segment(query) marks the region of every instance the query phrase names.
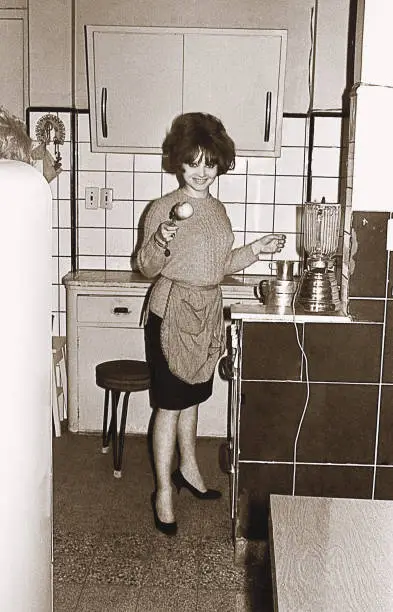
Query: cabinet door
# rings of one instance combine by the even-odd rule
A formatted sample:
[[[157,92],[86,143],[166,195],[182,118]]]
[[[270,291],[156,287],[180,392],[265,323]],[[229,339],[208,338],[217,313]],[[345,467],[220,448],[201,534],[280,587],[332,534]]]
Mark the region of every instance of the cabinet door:
[[[183,112],[204,111],[220,117],[235,143],[238,154],[268,156],[279,155],[281,143],[281,122],[283,102],[284,76],[286,53],[286,31],[271,31],[261,32],[246,30],[232,31],[226,34],[219,31],[212,33],[191,33],[185,35],[184,56],[184,75]]]
[[[228,403],[229,383],[221,377],[217,367],[216,369],[213,386],[213,394],[208,400],[200,405],[198,421],[198,435],[203,436],[213,436],[225,438],[227,433],[228,413]]]
[[[0,56],[7,60],[0,63],[0,95],[1,105],[8,109],[11,113],[22,119],[24,118],[24,112],[28,102],[27,79],[28,70],[27,63],[27,36],[26,15],[24,10],[16,10],[5,9],[0,11]]]
[[[105,328],[80,326],[78,330],[78,372],[77,376],[78,386],[78,431],[92,431],[97,432],[102,429],[104,390],[96,386],[95,379],[95,368],[98,363],[113,359],[138,359],[145,360],[144,332],[142,328]],[[198,427],[198,435],[205,436],[218,436],[225,437],[227,425],[228,395],[228,382],[221,379],[217,371],[214,383],[214,394],[207,402],[201,405]],[[130,395],[128,416],[126,428],[127,432],[143,433],[147,431],[151,410],[148,391],[135,393]]]
[[[150,28],[135,28],[125,31],[119,28],[104,28],[95,30],[93,26],[87,26],[86,31],[88,52],[89,98],[91,121],[92,150],[120,152],[130,151],[142,153],[161,152],[161,145],[167,129],[176,115],[182,111],[182,70],[183,38],[181,34],[152,31]]]
[[[92,150],[135,153],[161,153],[162,140],[174,117],[182,112],[204,111],[220,116],[234,141],[239,155],[278,156],[280,152],[287,34],[285,30],[264,30],[173,28],[110,26],[86,26]]]
[[[77,367],[79,432],[93,431],[97,432],[102,430],[103,409],[104,401],[104,390],[97,386],[95,380],[95,368],[98,363],[109,360],[122,359],[145,359],[144,333],[142,328],[133,329],[127,328],[120,328],[78,327],[78,363]],[[148,390],[130,394],[126,432],[146,433],[151,413]]]
[[[302,354],[297,344],[295,332],[292,323],[268,321],[264,322],[244,322],[243,327],[242,358],[242,380],[265,380],[300,381],[302,376]]]

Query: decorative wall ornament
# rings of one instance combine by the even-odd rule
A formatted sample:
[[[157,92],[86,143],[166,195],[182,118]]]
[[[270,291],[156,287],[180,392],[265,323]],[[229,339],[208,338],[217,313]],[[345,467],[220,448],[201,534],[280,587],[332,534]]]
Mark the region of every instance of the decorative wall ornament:
[[[59,175],[62,169],[61,164],[60,145],[63,145],[65,140],[65,127],[63,122],[55,115],[50,113],[41,117],[37,122],[35,131],[37,140],[40,144],[33,150],[32,155],[33,159],[38,160],[43,160],[43,173],[48,182],[49,182]],[[54,143],[55,159],[47,149],[47,147],[50,143]]]

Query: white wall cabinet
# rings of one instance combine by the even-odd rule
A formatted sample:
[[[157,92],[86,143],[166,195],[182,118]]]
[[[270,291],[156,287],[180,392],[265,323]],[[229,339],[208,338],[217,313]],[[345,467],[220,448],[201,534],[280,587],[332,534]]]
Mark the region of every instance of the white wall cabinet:
[[[93,150],[106,151],[139,151],[150,152],[159,148],[163,138],[165,129],[175,115],[181,112],[182,80],[181,62],[182,54],[182,36],[175,34],[151,31],[117,28],[106,28],[102,30],[87,28],[89,89],[90,95],[89,101],[91,117],[91,140]]]
[[[22,119],[24,118],[25,109],[28,105],[28,60],[27,37],[27,17],[25,9],[0,9],[0,55],[3,59],[0,65],[0,95],[1,105],[8,109],[11,113]]]
[[[209,112],[220,117],[236,145],[238,155],[280,156],[287,35],[286,30],[139,27],[117,26],[86,26],[86,31],[92,151],[99,151],[137,153],[161,153],[162,140],[174,117],[182,112],[198,111]]]
[[[63,280],[66,287],[67,305],[68,394],[68,427],[73,432],[101,432],[102,426],[104,391],[95,383],[95,366],[102,361],[118,359],[145,359],[144,330],[140,325],[140,317],[145,296],[150,283],[138,273],[115,271],[81,271],[67,274]],[[216,374],[213,396],[200,407],[198,433],[202,436],[226,436],[228,412],[228,382]],[[148,391],[133,393],[130,398],[126,429],[126,433],[146,433],[152,412],[150,405]],[[245,284],[241,281],[229,279],[223,286],[224,305],[238,301],[254,301],[253,286],[257,281],[253,280]]]

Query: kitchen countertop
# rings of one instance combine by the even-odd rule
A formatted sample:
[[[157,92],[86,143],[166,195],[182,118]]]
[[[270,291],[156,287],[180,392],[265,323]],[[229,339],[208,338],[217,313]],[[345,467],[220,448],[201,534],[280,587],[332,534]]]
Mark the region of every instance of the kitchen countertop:
[[[131,287],[137,287],[148,289],[152,281],[136,271],[116,271],[94,270],[78,270],[80,271],[70,272],[65,275],[62,280],[63,284],[67,287],[116,287],[124,289]],[[233,276],[226,276],[221,284],[224,298],[228,294],[235,297],[251,299],[254,298],[257,304],[257,299],[254,293],[254,288],[263,279],[267,277],[252,275],[235,275]]]
[[[147,288],[150,284],[150,281],[139,272],[129,271],[117,271],[95,270],[80,270],[73,272],[69,272],[63,277],[62,282],[67,286],[105,286],[109,284],[115,286],[125,287],[136,284],[145,284]]]
[[[294,322],[294,316],[291,308],[274,308],[262,305],[256,296],[255,290],[260,281],[271,277],[267,276],[245,275],[238,275],[226,276],[221,284],[223,298],[234,302],[230,306],[231,319],[240,319],[250,322],[264,321],[281,322]],[[128,289],[147,291],[152,281],[136,271],[108,271],[96,269],[98,270],[80,270],[68,273],[63,277],[62,282],[67,288],[84,290],[93,289],[117,289],[122,293]],[[306,313],[302,307],[296,307],[296,314],[295,321],[299,323],[307,322],[330,323],[351,323],[351,318],[341,311],[332,313]],[[247,303],[239,303],[239,300],[245,300]]]
[[[330,313],[313,313],[305,312],[301,306],[296,306],[295,317],[291,307],[274,308],[266,306],[256,301],[255,304],[235,304],[231,306],[231,319],[240,319],[249,322],[267,321],[278,322],[291,322],[302,323],[307,322],[330,323],[350,323],[352,319],[341,311]]]

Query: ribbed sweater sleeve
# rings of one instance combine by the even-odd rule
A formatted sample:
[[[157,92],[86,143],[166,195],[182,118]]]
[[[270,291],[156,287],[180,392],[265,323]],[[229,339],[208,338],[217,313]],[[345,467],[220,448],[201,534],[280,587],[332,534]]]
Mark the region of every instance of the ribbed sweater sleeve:
[[[144,220],[142,245],[137,254],[137,263],[140,270],[147,278],[152,279],[159,275],[162,271],[166,263],[165,250],[156,243],[154,239],[154,235],[161,223],[169,218],[169,211],[165,205],[165,201],[162,199],[153,202],[148,211]]]
[[[254,255],[250,244],[232,250],[234,236],[229,218],[222,203],[211,196],[205,199],[188,198],[179,189],[151,203],[145,218],[142,243],[137,255],[137,260],[140,271],[148,278],[154,278],[161,274],[170,279],[198,285],[210,285],[219,284],[225,275],[237,272],[257,261],[258,257]],[[155,243],[154,234],[161,222],[169,219],[170,210],[175,203],[186,200],[190,201],[195,213],[188,219],[178,222],[179,228],[176,237],[169,243],[170,257],[165,257],[164,249]]]
[[[232,250],[229,255],[226,262],[224,274],[229,275],[242,270],[254,263],[258,260],[258,256],[254,254],[250,243],[246,245]]]

